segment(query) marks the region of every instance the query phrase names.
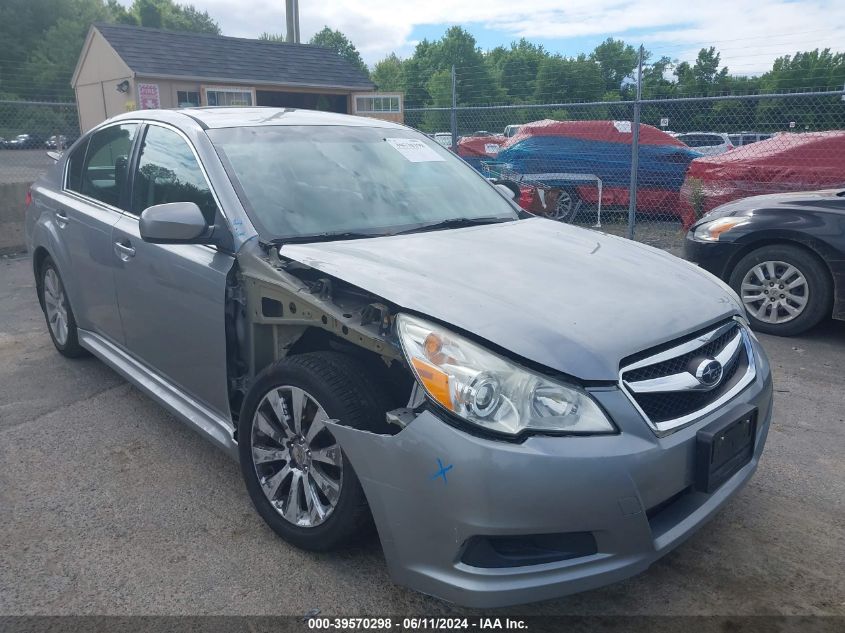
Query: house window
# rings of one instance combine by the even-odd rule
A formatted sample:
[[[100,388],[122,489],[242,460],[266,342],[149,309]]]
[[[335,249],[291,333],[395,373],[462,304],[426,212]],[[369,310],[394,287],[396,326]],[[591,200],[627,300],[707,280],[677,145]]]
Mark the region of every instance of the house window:
[[[254,105],[254,91],[250,89],[236,88],[210,87],[205,89],[206,103],[209,106],[250,106]]]
[[[400,112],[400,98],[397,94],[390,96],[356,96],[356,100],[355,111],[361,113],[396,113]]]
[[[177,106],[181,108],[186,107],[196,107],[200,105],[200,96],[198,91],[181,91],[181,90],[177,92]]]

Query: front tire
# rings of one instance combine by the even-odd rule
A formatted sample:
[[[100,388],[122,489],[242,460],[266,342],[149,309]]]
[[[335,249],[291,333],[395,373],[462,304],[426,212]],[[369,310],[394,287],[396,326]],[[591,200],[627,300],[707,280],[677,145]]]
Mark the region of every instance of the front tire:
[[[752,327],[757,331],[782,336],[793,336],[804,332],[813,327],[830,314],[833,291],[829,273],[822,262],[815,256],[802,248],[786,244],[776,244],[758,248],[741,259],[733,269],[729,283],[743,301]]]
[[[238,441],[241,470],[251,499],[257,511],[274,531],[291,544],[306,550],[325,551],[343,547],[371,533],[372,521],[363,490],[347,458],[324,421],[331,420],[363,430],[382,432],[386,431],[385,412],[389,407],[386,395],[364,366],[353,358],[334,352],[315,352],[283,359],[260,373],[244,401],[238,427]]]

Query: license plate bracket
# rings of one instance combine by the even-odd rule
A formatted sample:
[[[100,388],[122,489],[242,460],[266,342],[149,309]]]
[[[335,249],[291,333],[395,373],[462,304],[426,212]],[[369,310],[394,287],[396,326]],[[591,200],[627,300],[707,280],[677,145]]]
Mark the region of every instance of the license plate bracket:
[[[753,408],[738,417],[734,416],[716,421],[697,432],[696,440],[695,487],[698,491],[709,493],[713,492],[750,461],[753,456],[757,425],[757,410]]]

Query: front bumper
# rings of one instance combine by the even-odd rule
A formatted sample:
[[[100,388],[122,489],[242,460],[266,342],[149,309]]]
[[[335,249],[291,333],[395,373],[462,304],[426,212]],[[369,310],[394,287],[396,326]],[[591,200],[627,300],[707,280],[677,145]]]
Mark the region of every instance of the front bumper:
[[[422,413],[397,435],[378,435],[336,425],[332,429],[360,478],[375,520],[391,575],[396,582],[460,605],[484,608],[543,600],[598,587],[637,574],[686,539],[746,483],[756,469],[770,424],[772,395],[771,373],[764,353],[754,345],[758,371],[754,382],[723,408],[670,435],[657,438],[623,393],[614,387],[591,391],[620,428],[619,435],[583,437],[530,437],[519,445],[476,437],[444,423],[431,410]],[[754,454],[750,462],[711,495],[692,491],[696,432],[710,423],[750,406],[758,408],[758,423]],[[460,562],[466,543],[474,536],[506,536],[586,532],[595,536],[596,553],[557,562],[505,568],[481,568]]]
[[[740,246],[730,242],[704,242],[693,239],[693,229],[686,234],[683,247],[683,258],[697,264],[703,269],[720,278],[727,281],[731,271],[731,265],[740,250]]]

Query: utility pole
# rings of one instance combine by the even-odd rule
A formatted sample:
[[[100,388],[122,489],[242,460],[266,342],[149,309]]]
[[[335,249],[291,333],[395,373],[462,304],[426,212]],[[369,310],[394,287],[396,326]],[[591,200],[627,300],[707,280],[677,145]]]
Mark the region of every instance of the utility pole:
[[[452,139],[452,149],[456,154],[458,149],[457,146],[458,142],[457,127],[456,102],[457,102],[456,93],[456,75],[455,66],[451,65],[451,87],[452,95],[450,124]]]
[[[641,44],[639,51],[638,65],[636,87],[636,97],[633,106],[632,137],[631,174],[629,189],[629,202],[627,236],[630,240],[634,238],[634,230],[636,222],[637,191],[638,183],[638,162],[640,125],[642,89],[642,72],[643,64],[644,48]]]
[[[286,42],[291,43],[300,43],[299,18],[299,11],[298,0],[286,0]]]

